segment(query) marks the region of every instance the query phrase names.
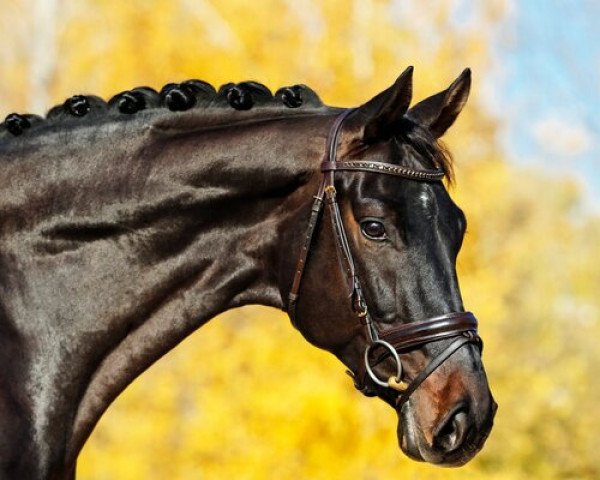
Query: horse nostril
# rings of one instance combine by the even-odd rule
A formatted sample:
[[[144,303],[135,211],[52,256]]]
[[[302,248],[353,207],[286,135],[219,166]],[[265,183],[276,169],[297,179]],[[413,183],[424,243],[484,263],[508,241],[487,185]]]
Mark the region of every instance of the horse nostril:
[[[457,449],[462,445],[467,435],[469,428],[469,418],[466,410],[462,407],[457,409],[451,414],[438,426],[437,431],[434,435],[434,446],[448,453]]]

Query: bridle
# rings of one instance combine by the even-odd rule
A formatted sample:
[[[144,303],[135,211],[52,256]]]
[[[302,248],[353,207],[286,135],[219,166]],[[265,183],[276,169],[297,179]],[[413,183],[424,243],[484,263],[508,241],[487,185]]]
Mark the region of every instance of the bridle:
[[[372,320],[363,294],[337,201],[334,177],[336,171],[363,171],[391,175],[422,182],[437,182],[442,180],[444,173],[442,169],[426,169],[418,170],[389,163],[369,161],[337,161],[337,147],[339,134],[345,118],[355,110],[349,108],[336,118],[331,128],[321,169],[323,176],[313,203],[307,229],[296,266],[293,282],[289,295],[288,310],[292,323],[297,326],[296,310],[301,282],[324,202],[328,205],[338,260],[345,278],[352,309],[366,329],[369,342],[364,354],[364,360],[354,372],[348,371],[357,389],[369,397],[379,394],[369,383],[369,379],[379,387],[392,389],[397,392],[396,407],[400,408],[423,381],[457,350],[470,343],[476,344],[481,351],[482,342],[477,332],[477,320],[471,312],[452,312],[422,321],[403,324],[382,331]],[[436,356],[408,383],[402,380],[402,365],[399,354],[433,342],[452,338],[453,342]],[[396,374],[385,380],[380,379],[373,370],[376,365],[391,357],[396,365]]]

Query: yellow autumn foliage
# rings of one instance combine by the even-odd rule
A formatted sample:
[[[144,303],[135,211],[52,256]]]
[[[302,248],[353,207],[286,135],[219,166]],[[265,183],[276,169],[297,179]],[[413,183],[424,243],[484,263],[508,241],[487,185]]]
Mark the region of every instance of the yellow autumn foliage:
[[[495,480],[600,478],[600,458],[595,443],[600,426],[600,378],[595,371],[600,362],[600,300],[597,292],[600,281],[600,219],[581,212],[581,196],[575,180],[546,176],[506,162],[496,138],[501,120],[491,117],[483,106],[480,80],[492,65],[488,33],[503,15],[504,1],[496,0],[475,7],[476,24],[461,30],[452,22],[453,1],[407,2],[388,0],[262,0],[258,3],[241,0],[77,0],[12,0],[2,6],[0,41],[2,112],[23,111],[32,103],[30,49],[43,42],[32,28],[40,1],[55,2],[54,58],[42,81],[49,107],[74,93],[93,93],[107,96],[144,83],[157,88],[167,82],[199,77],[216,85],[255,78],[274,90],[283,85],[305,82],[317,91],[328,105],[358,105],[389,85],[408,64],[415,65],[415,95],[418,99],[445,88],[467,65],[473,69],[475,81],[469,105],[446,140],[456,159],[457,186],[451,192],[468,216],[469,229],[458,265],[465,304],[479,316],[485,345],[484,358],[492,388],[500,406],[494,429],[482,453],[466,467],[450,470],[418,464],[403,457],[396,443],[396,414],[380,401],[358,395],[337,359],[308,345],[292,327],[284,313],[261,307],[248,307],[226,313],[203,327],[131,385],[102,419],[81,455],[77,477],[85,480],[182,479],[490,479]]]

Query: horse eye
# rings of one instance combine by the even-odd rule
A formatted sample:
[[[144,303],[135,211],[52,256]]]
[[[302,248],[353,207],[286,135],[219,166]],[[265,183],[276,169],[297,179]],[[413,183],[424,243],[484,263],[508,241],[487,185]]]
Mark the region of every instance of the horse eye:
[[[361,230],[364,236],[372,240],[382,240],[386,239],[386,234],[384,225],[381,222],[373,220],[367,220],[361,223]]]

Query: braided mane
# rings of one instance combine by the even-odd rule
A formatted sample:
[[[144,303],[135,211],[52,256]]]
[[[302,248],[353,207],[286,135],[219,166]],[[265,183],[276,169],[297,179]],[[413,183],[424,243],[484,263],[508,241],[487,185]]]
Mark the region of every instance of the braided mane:
[[[0,141],[18,137],[24,137],[38,130],[42,132],[45,125],[61,128],[80,124],[82,118],[89,121],[114,120],[122,120],[136,118],[136,114],[165,111],[182,112],[194,109],[218,108],[245,111],[254,109],[273,110],[281,109],[300,112],[310,109],[321,109],[326,107],[315,92],[307,86],[300,84],[279,88],[274,94],[263,84],[253,81],[223,84],[217,91],[211,84],[204,81],[193,79],[178,83],[168,83],[158,91],[150,87],[143,86],[121,92],[106,101],[95,95],[76,95],[51,108],[45,117],[31,114],[10,113],[0,125]],[[442,143],[438,141],[426,130],[409,121],[405,121],[397,136],[401,143],[409,145],[423,158],[427,158],[431,164],[443,169],[451,183],[453,176],[453,159]]]
[[[49,122],[55,123],[82,118],[124,117],[132,116],[141,111],[157,109],[166,109],[173,112],[180,112],[196,108],[221,107],[243,111],[258,107],[287,108],[285,109],[318,108],[324,106],[316,93],[304,84],[279,88],[274,95],[265,85],[252,81],[225,84],[217,90],[207,82],[193,79],[178,83],[167,83],[160,91],[144,86],[121,92],[106,101],[95,95],[76,95],[69,98],[63,103],[50,108],[45,118],[37,115],[10,113],[0,125],[0,139],[20,136]]]

